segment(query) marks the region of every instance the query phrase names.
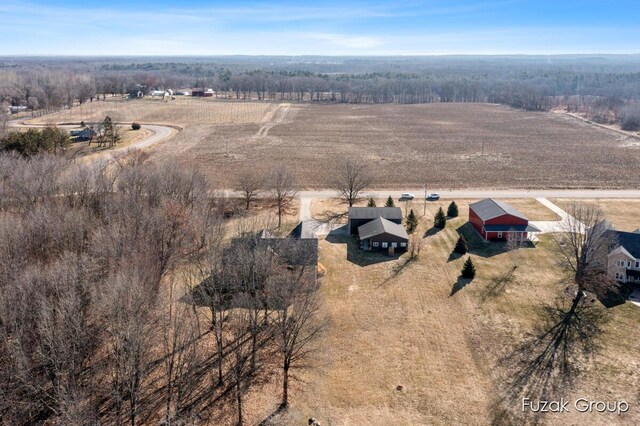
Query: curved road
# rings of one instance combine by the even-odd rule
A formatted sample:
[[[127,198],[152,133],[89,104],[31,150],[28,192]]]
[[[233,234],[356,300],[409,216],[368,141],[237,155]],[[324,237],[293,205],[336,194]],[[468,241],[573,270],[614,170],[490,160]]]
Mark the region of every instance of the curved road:
[[[81,160],[95,160],[101,157],[105,157],[117,152],[124,152],[135,149],[143,149],[155,144],[171,138],[177,134],[178,130],[172,127],[150,124],[142,124],[142,128],[149,130],[154,133],[141,140],[128,145],[119,147],[117,146],[111,149],[101,151],[84,156]],[[48,125],[38,124],[24,124],[23,119],[20,119],[9,122],[9,127],[30,128],[40,128],[45,127]],[[75,125],[58,125],[58,127],[67,128],[71,127],[75,128]]]

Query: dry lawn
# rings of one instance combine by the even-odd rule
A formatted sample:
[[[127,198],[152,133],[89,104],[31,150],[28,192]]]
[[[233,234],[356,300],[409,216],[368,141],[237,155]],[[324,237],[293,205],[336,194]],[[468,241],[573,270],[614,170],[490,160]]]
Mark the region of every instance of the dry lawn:
[[[640,148],[629,144],[626,136],[589,125],[569,117],[556,114],[519,111],[501,106],[484,104],[370,105],[345,105],[292,104],[288,106],[251,102],[240,103],[210,101],[222,108],[232,108],[236,105],[254,105],[258,108],[278,107],[276,114],[269,109],[260,120],[245,120],[238,124],[220,125],[202,120],[195,114],[190,125],[158,154],[174,157],[184,164],[198,164],[220,185],[232,185],[235,172],[250,170],[265,174],[277,167],[289,167],[296,175],[304,188],[326,188],[329,184],[338,159],[350,156],[362,157],[370,163],[380,188],[421,187],[426,183],[432,188],[593,188],[628,188],[640,183]],[[174,121],[179,123],[187,121],[181,114]]]
[[[559,391],[567,400],[582,397],[610,400],[624,399],[631,403],[632,410],[624,416],[571,413],[534,418],[520,414],[518,396],[506,386],[515,377],[521,377],[528,364],[519,358],[531,355],[519,353],[518,347],[538,331],[545,306],[552,304],[563,292],[566,274],[557,264],[551,239],[544,235],[537,247],[521,249],[517,260],[519,267],[511,274],[516,258],[500,244],[481,242],[468,233],[479,275],[470,284],[457,278],[464,259],[450,255],[460,226],[464,224],[466,207],[461,205],[461,217],[449,222],[445,230],[427,236],[419,259],[412,262],[359,252],[348,238],[331,236],[320,242],[321,262],[328,268],[321,290],[331,325],[317,360],[321,367],[305,374],[294,390],[291,410],[280,422],[293,425],[304,423],[308,417],[316,417],[325,425],[509,424],[537,423],[556,425],[575,424],[638,424],[640,417],[637,388],[640,343],[630,334],[640,326],[640,308],[627,304],[608,309],[596,304],[594,309],[606,315],[602,336],[595,340],[600,346],[591,360],[581,360],[574,384]],[[429,204],[420,233],[430,227],[434,211],[446,201]]]
[[[557,220],[560,218],[553,212],[533,198],[525,198],[521,199],[507,199],[503,200],[516,208],[528,217],[531,221]],[[325,212],[342,212],[348,209],[347,203],[340,199],[332,198],[330,199],[314,199],[311,206],[312,216],[318,219],[326,217]],[[446,212],[451,201],[455,201],[459,209],[459,217],[468,218],[468,204],[472,203],[479,200],[473,199],[463,199],[457,200],[441,199],[437,201],[429,201],[426,203],[429,212],[440,207]],[[412,209],[420,217],[425,211],[425,205],[423,200],[416,199],[409,202],[402,202],[394,200],[396,206],[402,208],[405,213]],[[387,199],[380,194],[374,198],[377,206],[384,206]],[[362,199],[355,206],[366,206],[369,199]]]
[[[632,232],[640,227],[640,200],[634,199],[591,199],[587,200],[573,199],[552,199],[551,201],[563,209],[568,210],[574,202],[599,207],[608,221],[612,223],[617,230]]]

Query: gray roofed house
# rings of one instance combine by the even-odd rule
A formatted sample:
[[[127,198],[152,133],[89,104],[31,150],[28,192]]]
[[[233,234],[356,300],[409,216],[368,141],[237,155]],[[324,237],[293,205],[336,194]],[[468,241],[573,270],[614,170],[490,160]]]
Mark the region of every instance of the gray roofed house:
[[[348,231],[350,235],[357,235],[359,227],[367,223],[380,217],[392,222],[399,224],[401,224],[403,217],[401,208],[395,207],[350,207],[348,211]]]
[[[486,221],[506,214],[523,219],[528,220],[525,215],[515,208],[507,203],[489,198],[470,204],[469,206],[482,220]]]
[[[640,286],[640,233],[636,232],[626,232],[614,230],[609,230],[610,246],[608,257],[607,273],[609,277],[620,282],[633,283]]]
[[[358,232],[361,248],[368,251],[373,250],[378,250],[397,249],[403,251],[407,249],[409,237],[404,227],[400,224],[391,221],[381,217],[379,217],[363,225],[359,226]]]
[[[366,239],[383,233],[387,233],[393,235],[403,238],[408,239],[408,234],[403,226],[390,221],[384,218],[380,217],[360,227],[359,226],[358,231],[360,239]]]

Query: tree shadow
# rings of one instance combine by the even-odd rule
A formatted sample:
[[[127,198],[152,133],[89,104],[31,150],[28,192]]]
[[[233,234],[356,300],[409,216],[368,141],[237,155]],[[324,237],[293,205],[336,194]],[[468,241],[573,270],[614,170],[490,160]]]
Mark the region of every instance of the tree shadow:
[[[440,228],[433,226],[430,228],[424,233],[423,238],[426,238],[435,235],[440,232],[443,231],[444,228]]]
[[[514,278],[514,274],[517,268],[515,267],[511,267],[502,273],[493,277],[490,282],[482,293],[481,298],[483,302],[491,298],[493,298],[504,292],[506,286],[512,282]]]
[[[575,384],[581,369],[599,349],[598,339],[608,318],[605,311],[598,304],[578,303],[564,297],[559,297],[554,303],[541,306],[538,313],[539,317],[534,330],[510,353],[502,358],[499,363],[504,371],[506,385],[497,402],[494,423],[503,424],[517,422],[522,423],[521,416],[533,416],[537,418],[538,414],[519,412],[523,398],[546,400],[558,399]]]
[[[453,286],[451,290],[450,297],[454,295],[458,292],[464,288],[473,281],[473,279],[465,278],[460,275],[457,279]]]
[[[447,263],[451,262],[460,258],[465,255],[454,251],[452,251],[449,255],[448,260],[447,258]]]

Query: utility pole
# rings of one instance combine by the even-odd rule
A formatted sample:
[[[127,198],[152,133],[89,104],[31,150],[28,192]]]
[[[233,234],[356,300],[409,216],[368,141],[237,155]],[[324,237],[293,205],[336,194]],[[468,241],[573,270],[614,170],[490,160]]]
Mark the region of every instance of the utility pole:
[[[424,195],[424,199],[423,200],[424,204],[423,211],[423,218],[426,214],[427,198],[427,187],[425,183]]]

